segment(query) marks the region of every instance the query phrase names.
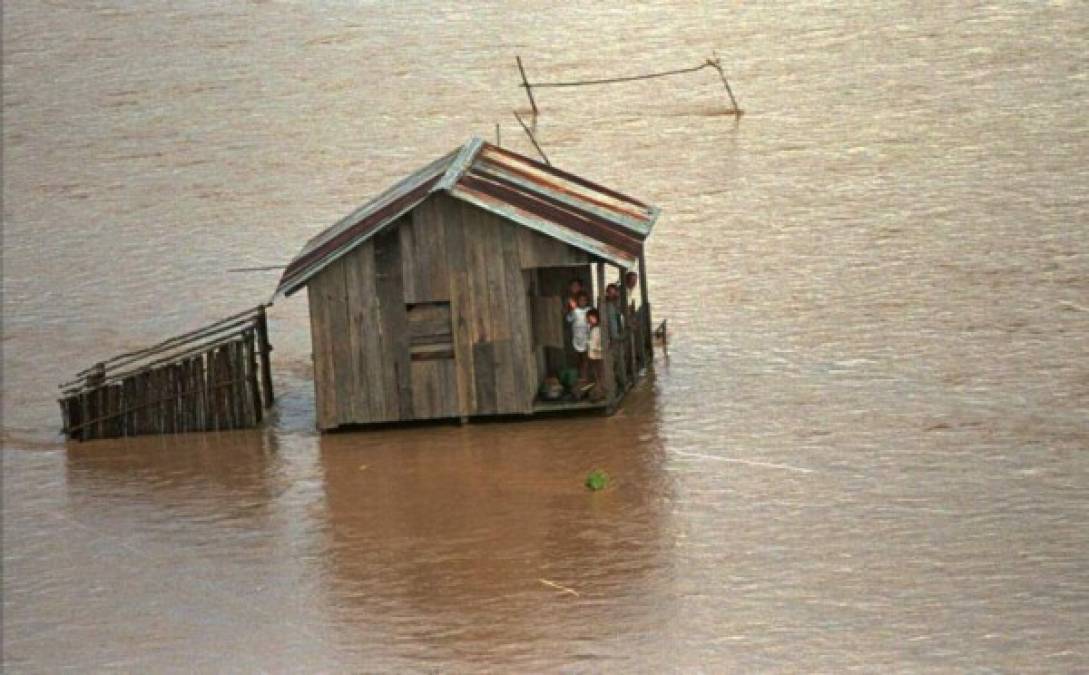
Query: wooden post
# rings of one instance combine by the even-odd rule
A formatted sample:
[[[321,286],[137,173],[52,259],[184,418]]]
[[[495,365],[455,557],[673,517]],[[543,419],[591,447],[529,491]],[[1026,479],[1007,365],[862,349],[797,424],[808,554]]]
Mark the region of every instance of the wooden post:
[[[744,113],[739,107],[725,75],[724,70],[721,65],[721,61],[716,51],[713,59],[707,62],[714,67],[720,76],[721,80],[728,95],[731,101],[733,108],[731,112],[739,117]]]
[[[216,353],[213,349],[203,355],[206,360],[206,366],[204,372],[205,430],[219,430],[221,422],[218,404],[218,391],[215,386],[218,376],[218,365]]]
[[[247,378],[247,387],[248,411],[251,416],[249,421],[253,425],[259,424],[262,420],[262,404],[258,382],[257,371],[258,367],[254,343],[255,337],[253,331],[246,331],[244,335],[245,363]]]
[[[653,359],[653,335],[652,337],[653,326],[648,293],[648,282],[645,258],[645,252],[640,251],[639,259],[640,289],[644,318],[643,324],[641,327],[643,334],[641,337],[644,341],[648,355]]]
[[[260,306],[258,310],[255,322],[260,358],[262,386],[264,397],[264,407],[268,408],[272,406],[275,400],[271,373],[270,356],[272,348],[269,342],[267,320],[265,306]]]
[[[551,163],[536,139],[534,134],[530,128],[525,123],[516,111],[512,111],[517,120],[546,164],[551,166]]]
[[[538,116],[539,112],[532,93],[532,88],[527,78],[520,56],[516,56],[517,64],[522,77],[523,85],[525,89],[533,111],[534,117]]]
[[[626,380],[629,386],[633,385],[638,372],[635,363],[635,356],[632,325],[632,317],[629,311],[629,299],[627,286],[624,280],[625,270],[619,267],[620,277],[618,281],[618,285],[620,292],[620,315],[622,319],[621,337],[623,350]]]
[[[597,271],[598,301],[597,306],[600,317],[599,332],[601,337],[602,375],[603,382],[597,384],[603,388],[605,400],[611,409],[613,402],[614,386],[609,349],[609,333],[605,313],[606,301],[605,286],[605,268],[606,262],[597,262]]]

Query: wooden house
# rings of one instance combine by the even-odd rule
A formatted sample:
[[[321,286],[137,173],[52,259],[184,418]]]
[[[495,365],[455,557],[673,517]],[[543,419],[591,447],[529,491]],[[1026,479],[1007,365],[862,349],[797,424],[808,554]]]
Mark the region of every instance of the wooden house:
[[[563,308],[568,281],[579,277],[601,307],[606,283],[619,280],[624,271],[639,270],[641,305],[619,344],[605,344],[605,350],[622,349],[629,388],[651,348],[650,306],[646,294],[643,247],[660,210],[630,197],[476,138],[414,173],[310,240],[284,271],[276,294],[291,295],[306,286],[309,298],[318,427],[324,430],[346,425],[498,415],[527,415],[558,408],[599,406],[611,412],[622,396],[607,356],[606,399],[598,404],[543,402],[537,394],[545,378],[571,363]]]

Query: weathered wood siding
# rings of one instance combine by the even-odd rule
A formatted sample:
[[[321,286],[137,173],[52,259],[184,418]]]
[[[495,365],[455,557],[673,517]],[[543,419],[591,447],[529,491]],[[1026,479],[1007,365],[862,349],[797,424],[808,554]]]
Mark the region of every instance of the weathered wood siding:
[[[538,272],[532,268],[579,265],[589,261],[585,253],[446,195],[434,195],[390,227],[322,270],[309,284],[318,427],[328,429],[343,425],[460,416],[531,413],[544,358],[536,339],[529,283]],[[559,301],[553,304],[552,334],[563,320]]]

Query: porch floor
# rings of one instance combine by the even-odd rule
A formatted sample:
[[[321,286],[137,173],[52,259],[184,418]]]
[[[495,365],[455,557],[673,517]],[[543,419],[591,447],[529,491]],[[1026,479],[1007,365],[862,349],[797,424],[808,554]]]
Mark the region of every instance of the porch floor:
[[[538,399],[534,403],[533,413],[542,413],[580,410],[603,409],[608,408],[608,401],[604,400],[600,401],[581,400],[579,401],[547,401]]]

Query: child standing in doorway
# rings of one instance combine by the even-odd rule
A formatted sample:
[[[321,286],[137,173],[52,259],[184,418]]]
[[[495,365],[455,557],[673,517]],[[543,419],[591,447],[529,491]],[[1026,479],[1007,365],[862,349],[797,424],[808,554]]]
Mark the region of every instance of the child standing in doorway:
[[[600,315],[597,309],[590,309],[586,316],[589,327],[589,332],[587,350],[587,359],[594,378],[594,385],[591,396],[591,400],[598,401],[604,398],[604,374]]]
[[[592,309],[589,305],[589,295],[581,290],[576,297],[568,300],[568,312],[565,319],[572,325],[572,345],[577,354],[580,380],[586,381],[588,375],[587,350],[590,331],[590,326],[587,320],[587,315]]]

